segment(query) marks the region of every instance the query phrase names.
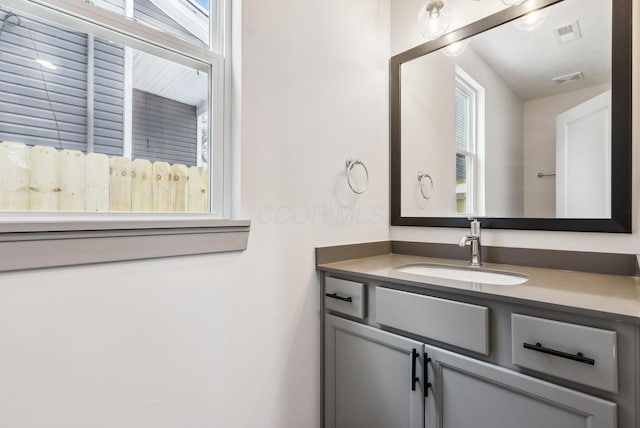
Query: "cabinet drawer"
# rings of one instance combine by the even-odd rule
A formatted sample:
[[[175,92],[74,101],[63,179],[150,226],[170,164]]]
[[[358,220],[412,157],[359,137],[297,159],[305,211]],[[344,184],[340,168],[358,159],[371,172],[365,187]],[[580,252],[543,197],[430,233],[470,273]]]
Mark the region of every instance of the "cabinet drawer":
[[[364,318],[365,299],[364,298],[364,284],[357,282],[330,277],[325,277],[325,306],[330,310],[341,313],[360,319]]]
[[[377,323],[416,334],[486,355],[489,355],[489,309],[486,307],[411,293],[376,286],[376,310],[375,317]]]
[[[617,353],[616,332],[600,329],[517,314],[511,315],[512,340],[512,362],[516,365],[611,392],[618,392],[617,372]]]

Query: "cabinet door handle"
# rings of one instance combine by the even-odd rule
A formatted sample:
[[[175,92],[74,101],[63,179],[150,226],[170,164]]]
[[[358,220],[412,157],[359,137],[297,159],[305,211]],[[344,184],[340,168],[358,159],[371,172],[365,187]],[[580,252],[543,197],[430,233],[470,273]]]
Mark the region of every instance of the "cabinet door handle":
[[[432,361],[432,359],[428,357],[428,353],[424,353],[424,365],[423,369],[424,381],[424,389],[425,397],[429,396],[428,392],[429,388],[433,385],[429,382],[428,367],[428,363]]]
[[[352,302],[352,297],[350,296],[345,297],[341,296],[340,296],[336,293],[326,293],[325,296],[347,302]]]
[[[418,360],[419,356],[419,355],[416,349],[412,349],[412,364],[411,385],[411,389],[412,391],[416,391],[416,384],[419,380],[419,379],[416,375],[416,361]]]
[[[539,342],[534,345],[525,342],[523,344],[524,348],[539,352],[556,356],[579,362],[586,364],[593,365],[595,364],[595,360],[584,356],[583,353],[579,352],[576,354],[572,354],[556,350],[549,348],[543,347]]]

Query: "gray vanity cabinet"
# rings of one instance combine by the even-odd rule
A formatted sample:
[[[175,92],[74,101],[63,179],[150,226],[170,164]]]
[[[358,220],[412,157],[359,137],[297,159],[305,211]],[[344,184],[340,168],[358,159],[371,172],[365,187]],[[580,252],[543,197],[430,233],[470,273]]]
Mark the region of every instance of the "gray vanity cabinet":
[[[325,428],[422,428],[424,424],[424,393],[422,388],[423,364],[422,354],[423,344],[419,342],[364,325],[326,314],[325,319]]]
[[[323,286],[324,339],[323,366],[324,428],[638,428],[636,388],[640,381],[635,355],[640,345],[640,331],[637,327],[513,303],[375,281],[351,276],[347,280],[325,276]]]
[[[424,350],[430,361],[426,364],[431,385],[425,403],[425,428],[541,428],[614,428],[616,424],[616,404],[513,371],[456,353],[432,346],[426,345]]]

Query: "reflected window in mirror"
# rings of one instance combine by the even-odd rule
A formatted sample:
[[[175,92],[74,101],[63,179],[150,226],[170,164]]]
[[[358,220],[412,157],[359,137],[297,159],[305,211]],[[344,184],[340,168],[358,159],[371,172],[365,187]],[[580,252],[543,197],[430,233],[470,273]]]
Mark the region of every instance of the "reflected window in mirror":
[[[456,156],[455,160],[456,182],[455,188],[456,198],[456,215],[475,216],[483,215],[484,201],[484,155],[484,127],[482,126],[484,115],[484,88],[474,79],[460,67],[455,66],[455,113],[454,117]]]

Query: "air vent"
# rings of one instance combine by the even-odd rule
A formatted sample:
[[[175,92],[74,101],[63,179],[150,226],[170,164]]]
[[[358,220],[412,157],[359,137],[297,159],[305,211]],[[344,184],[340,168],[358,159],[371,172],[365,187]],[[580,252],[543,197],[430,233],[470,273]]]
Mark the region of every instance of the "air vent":
[[[562,44],[580,39],[581,37],[581,33],[578,21],[573,22],[573,23],[557,28],[554,32],[558,44]]]
[[[552,81],[556,82],[559,85],[563,85],[571,83],[575,83],[584,80],[584,76],[582,72],[575,72],[577,73],[573,73],[566,75],[553,78]]]

